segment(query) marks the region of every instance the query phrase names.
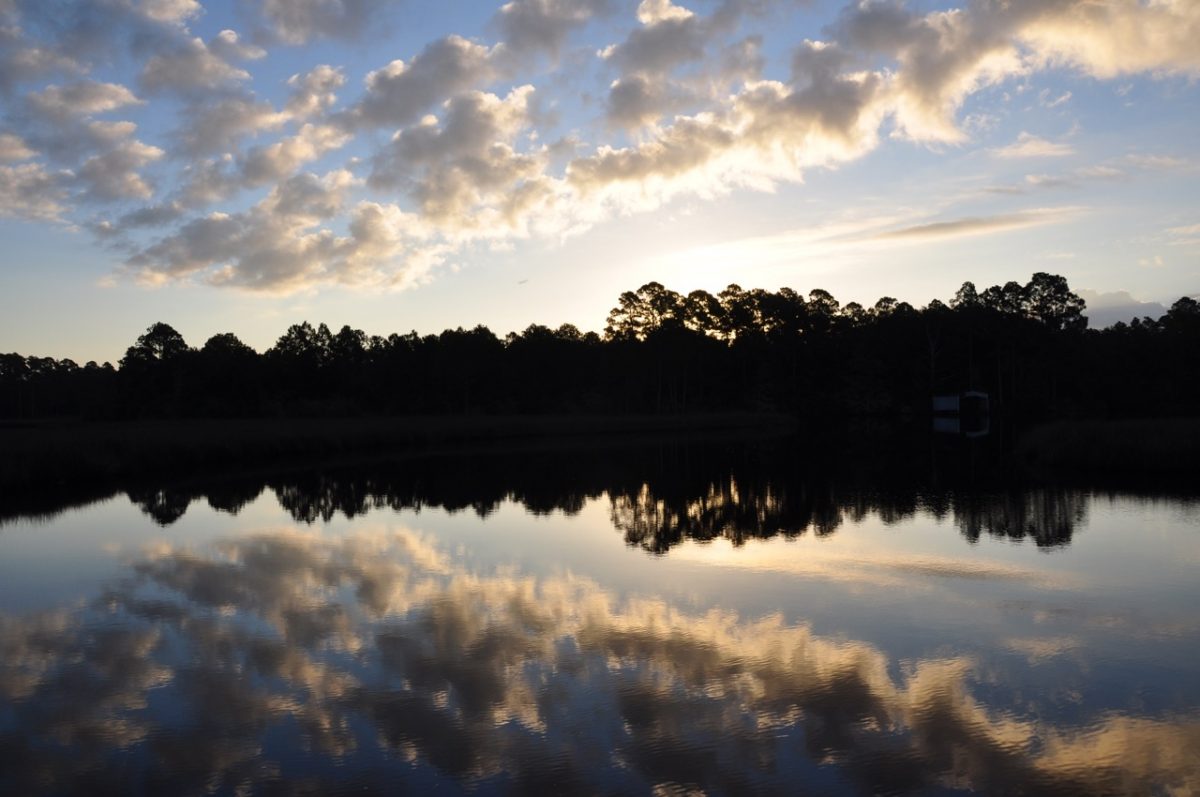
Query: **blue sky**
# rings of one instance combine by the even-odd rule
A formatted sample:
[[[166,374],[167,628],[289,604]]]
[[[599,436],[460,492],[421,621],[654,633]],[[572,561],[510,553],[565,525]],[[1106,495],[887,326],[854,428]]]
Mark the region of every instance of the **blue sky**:
[[[224,330],[263,350],[290,324],[306,319],[383,334],[485,323],[500,335],[533,322],[600,330],[619,293],[655,279],[678,291],[726,286],[828,290],[841,300],[869,304],[885,294],[917,304],[951,296],[964,279],[983,287],[1048,271],[1063,274],[1088,301],[1095,321],[1159,312],[1179,296],[1200,294],[1200,4],[1190,0],[982,0],[978,2],[799,2],[784,0],[514,0],[506,4],[365,0],[0,0],[0,351],[113,361],[151,322],[168,320],[194,345]]]

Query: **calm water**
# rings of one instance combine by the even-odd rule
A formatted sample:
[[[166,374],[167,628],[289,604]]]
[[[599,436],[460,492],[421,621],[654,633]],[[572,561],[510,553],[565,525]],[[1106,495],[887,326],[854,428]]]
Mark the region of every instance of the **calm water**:
[[[878,472],[825,468],[793,441],[783,445],[663,446],[636,452],[526,452],[170,486],[141,485],[91,505],[0,524],[0,794],[154,794],[476,792],[685,794],[1200,793],[1200,503],[1184,498],[1001,485],[966,452],[941,461],[925,451],[884,483]]]

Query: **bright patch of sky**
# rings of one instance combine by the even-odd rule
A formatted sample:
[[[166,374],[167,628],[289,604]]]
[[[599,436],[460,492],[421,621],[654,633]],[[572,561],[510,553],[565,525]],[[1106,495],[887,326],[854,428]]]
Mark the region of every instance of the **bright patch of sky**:
[[[654,279],[680,292],[726,286],[816,289],[868,305],[884,294],[919,305],[951,296],[964,279],[983,287],[1045,271],[1063,274],[1088,300],[1094,320],[1158,313],[1177,297],[1200,293],[1200,47],[1200,5],[1193,0],[1079,0],[798,2],[794,0],[514,0],[502,5],[370,0],[0,0],[0,351],[112,361],[152,322],[165,319],[196,345],[224,330],[263,350],[290,324],[307,319],[386,333],[486,324],[500,334],[536,323],[599,329],[618,294]]]

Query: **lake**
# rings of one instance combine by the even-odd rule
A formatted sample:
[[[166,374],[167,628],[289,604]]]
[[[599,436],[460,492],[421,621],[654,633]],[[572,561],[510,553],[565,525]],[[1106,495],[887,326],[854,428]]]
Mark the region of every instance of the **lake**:
[[[1013,478],[986,448],[960,439],[897,450],[861,446],[836,458],[796,440],[669,442],[641,446],[475,452],[396,461],[122,486],[89,503],[6,512],[0,530],[0,794],[479,793],[778,794],[1200,794],[1200,501],[1188,492],[1040,484]]]

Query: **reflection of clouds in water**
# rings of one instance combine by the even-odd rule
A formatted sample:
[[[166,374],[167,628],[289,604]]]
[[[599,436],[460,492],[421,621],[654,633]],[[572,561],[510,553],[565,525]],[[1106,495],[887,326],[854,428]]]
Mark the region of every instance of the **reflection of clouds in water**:
[[[1163,621],[1158,614],[1135,611],[1124,611],[1116,612],[1097,609],[1086,604],[1072,605],[1049,604],[1035,601],[1021,600],[1007,600],[999,603],[998,608],[1007,613],[1026,616],[1037,626],[1068,627],[1075,630],[1088,629],[1114,630],[1129,638],[1150,640],[1157,639],[1183,638],[1200,634],[1200,621],[1192,618]]]
[[[1069,574],[1019,567],[999,562],[928,554],[914,555],[895,550],[887,550],[877,553],[867,550],[850,553],[830,551],[815,547],[793,548],[765,547],[729,555],[728,549],[718,546],[698,545],[678,548],[671,553],[675,559],[728,569],[743,569],[782,573],[843,583],[889,588],[903,588],[907,591],[932,590],[936,586],[929,578],[1020,583],[1046,590],[1064,590],[1078,587],[1079,579]]]
[[[1078,650],[1083,645],[1079,639],[1072,637],[1028,637],[1026,638],[1013,638],[1005,640],[1001,643],[1002,647],[1014,652],[1025,656],[1031,664],[1042,663]]]
[[[207,552],[162,547],[135,564],[132,577],[86,611],[5,620],[0,627],[0,694],[12,704],[21,733],[0,736],[0,752],[15,791],[117,787],[132,772],[163,791],[261,786],[282,774],[321,789],[322,769],[263,740],[291,733],[310,754],[337,757],[384,779],[407,773],[525,789],[649,791],[653,787],[701,785],[716,791],[788,790],[799,776],[871,791],[906,790],[938,784],[996,792],[1135,792],[1152,784],[1183,791],[1200,790],[1200,723],[1105,716],[1088,729],[1065,731],[987,709],[971,694],[975,667],[964,657],[909,662],[897,681],[884,654],[869,644],[820,637],[775,615],[749,621],[719,610],[699,615],[653,598],[620,600],[586,579],[469,573],[418,533],[376,528],[340,538],[290,529],[219,543]],[[121,763],[106,753],[135,746],[146,754]]]

